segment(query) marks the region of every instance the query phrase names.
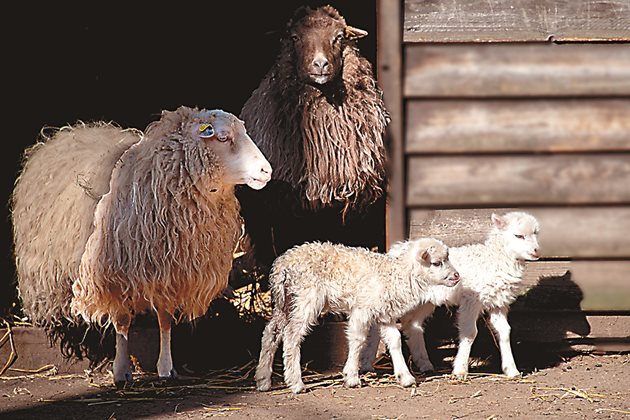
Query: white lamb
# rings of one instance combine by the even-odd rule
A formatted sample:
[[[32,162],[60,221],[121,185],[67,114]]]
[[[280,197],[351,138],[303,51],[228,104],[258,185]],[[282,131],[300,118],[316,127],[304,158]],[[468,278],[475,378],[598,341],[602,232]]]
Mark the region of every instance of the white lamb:
[[[300,245],[289,250],[275,260],[269,276],[274,307],[272,316],[263,333],[260,356],[255,377],[259,391],[270,390],[273,358],[281,339],[283,343],[284,373],[285,382],[295,394],[304,390],[300,366],[300,344],[322,312],[328,312],[347,315],[348,357],[343,371],[346,387],[360,387],[359,370],[359,355],[364,344],[369,326],[376,323],[392,357],[395,374],[402,386],[415,385],[415,378],[409,371],[402,355],[400,334],[395,324],[396,320],[422,302],[427,291],[434,285],[455,286],[459,280],[459,275],[448,259],[448,247],[440,241],[428,237],[407,243],[404,250],[397,255],[380,254],[366,249],[317,242]]]
[[[423,323],[433,312],[436,306],[444,304],[451,306],[458,306],[457,317],[457,324],[459,331],[459,348],[453,364],[453,374],[460,378],[467,377],[470,351],[477,334],[476,322],[482,312],[488,313],[490,323],[498,339],[502,363],[502,370],[509,378],[521,375],[515,364],[510,345],[510,326],[507,319],[510,304],[516,299],[525,266],[524,262],[538,260],[541,254],[538,241],[539,223],[532,215],[522,212],[509,212],[502,216],[492,214],[491,218],[493,227],[484,243],[450,248],[450,259],[461,275],[461,286],[456,288],[434,287],[426,298],[428,302],[419,306],[401,318],[402,329],[406,337],[412,359],[417,368],[422,371],[433,371],[433,366],[429,359],[425,345],[423,333]],[[371,334],[370,342],[362,360],[362,369],[368,367],[367,361],[373,359],[378,341],[373,339],[377,334]],[[389,253],[393,255],[404,253],[407,244],[403,242],[392,246]]]

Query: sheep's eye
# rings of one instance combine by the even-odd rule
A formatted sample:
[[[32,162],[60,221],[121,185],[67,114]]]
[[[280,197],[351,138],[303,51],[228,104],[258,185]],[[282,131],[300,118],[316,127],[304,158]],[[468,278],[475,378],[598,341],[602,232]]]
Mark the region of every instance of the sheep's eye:
[[[217,138],[219,142],[225,142],[229,140],[229,136],[225,135],[218,135]]]
[[[340,34],[337,34],[334,40],[336,41],[334,42],[339,42],[344,39],[344,34],[342,33],[338,33]]]
[[[432,265],[435,267],[441,267],[443,263],[442,261],[435,261],[437,262],[432,262]]]
[[[524,235],[515,234],[514,236],[519,239],[524,239]]]
[[[298,35],[294,34],[292,34],[291,37],[292,41],[296,42],[300,39]]]
[[[213,126],[211,124],[205,123],[207,124],[201,124],[199,127],[199,133],[200,137],[205,138],[209,138],[213,136],[215,134]]]

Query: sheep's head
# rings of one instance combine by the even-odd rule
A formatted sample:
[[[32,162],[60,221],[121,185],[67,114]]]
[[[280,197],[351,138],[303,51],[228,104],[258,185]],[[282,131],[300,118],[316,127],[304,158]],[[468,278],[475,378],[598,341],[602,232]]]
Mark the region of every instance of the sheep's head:
[[[401,252],[410,252],[409,258],[415,258],[415,262],[419,265],[421,275],[432,285],[443,285],[451,287],[459,283],[460,275],[449,260],[449,248],[442,242],[436,239],[430,238],[422,238],[411,242],[408,247]]]
[[[525,260],[534,261],[540,259],[540,249],[538,241],[539,224],[535,217],[525,212],[509,212],[502,216],[493,213],[491,217],[494,229],[494,233],[500,236],[506,251],[509,256],[517,260]]]
[[[211,160],[218,171],[222,183],[226,185],[246,184],[254,189],[262,189],[271,178],[272,169],[270,164],[246,132],[244,123],[232,114],[219,110],[201,110],[181,107],[174,112],[164,111],[161,119],[156,126],[147,129],[147,134],[159,127],[163,129],[174,131],[184,144],[187,155],[189,170],[191,176],[195,176],[197,171],[201,172],[208,169],[194,167],[206,165],[205,160],[197,157],[203,155],[212,156]],[[198,166],[194,163],[199,160]]]
[[[367,35],[366,31],[347,25],[344,18],[332,6],[324,6],[316,9],[312,9],[308,7],[301,7],[297,9],[287,26],[287,33],[284,42],[293,50],[297,75],[304,82],[317,85],[323,85],[335,79],[340,75],[343,64],[343,50],[354,40]]]

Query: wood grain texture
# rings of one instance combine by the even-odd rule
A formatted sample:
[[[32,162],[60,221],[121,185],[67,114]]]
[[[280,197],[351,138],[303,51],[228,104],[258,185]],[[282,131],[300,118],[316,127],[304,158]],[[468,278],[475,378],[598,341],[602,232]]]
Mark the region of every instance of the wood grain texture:
[[[494,0],[406,0],[404,14],[404,42],[493,42],[516,41],[546,41],[551,39],[559,41],[621,40],[630,40],[630,3],[625,0],[514,0],[510,1]]]
[[[413,156],[408,159],[407,206],[455,207],[468,206],[502,206],[543,204],[593,204],[630,203],[630,154],[599,154],[589,155],[578,154],[574,155],[506,156],[463,156],[429,157]]]
[[[539,237],[543,255],[548,258],[630,258],[630,207],[550,207],[540,208],[522,207],[518,209],[530,212],[538,219],[541,229]],[[494,211],[499,214],[516,209],[512,208],[490,208],[486,209],[410,210],[410,237],[433,236],[441,239],[450,246],[458,246],[470,243],[482,242],[491,228],[491,215]],[[626,273],[630,277],[630,269]]]
[[[563,96],[630,96],[630,45],[625,44],[469,44],[465,45],[410,45],[405,48],[405,78],[404,93],[406,97],[508,97]]]
[[[460,100],[439,101],[431,100],[416,100],[407,102],[406,153],[531,152],[630,151],[630,100],[587,99],[583,100]]]
[[[406,235],[405,207],[404,166],[403,112],[402,97],[402,54],[401,31],[401,5],[399,0],[378,0],[377,5],[378,26],[377,49],[377,75],[379,83],[384,93],[384,100],[391,119],[387,129],[388,159],[390,167],[388,179],[388,193],[386,212],[386,247],[388,248],[391,243],[403,239]]]

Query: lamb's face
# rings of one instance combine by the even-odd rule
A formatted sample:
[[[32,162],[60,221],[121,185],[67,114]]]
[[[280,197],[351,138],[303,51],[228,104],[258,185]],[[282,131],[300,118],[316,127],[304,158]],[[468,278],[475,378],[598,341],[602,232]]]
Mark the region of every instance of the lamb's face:
[[[302,81],[317,85],[323,85],[339,77],[343,64],[343,50],[347,45],[348,41],[367,35],[367,32],[348,26],[336,10],[329,6],[325,6],[319,9],[301,8],[297,10],[294,17],[288,26],[287,37],[293,48],[297,74]]]
[[[423,275],[431,285],[443,285],[451,287],[458,284],[460,276],[449,260],[449,250],[447,246],[440,241],[430,238],[424,238],[417,241],[417,247],[412,246],[408,249],[414,249],[416,259],[422,269]]]
[[[538,240],[539,227],[539,223],[532,215],[522,212],[511,212],[501,216],[493,214],[492,219],[494,226],[500,233],[503,239],[506,251],[510,256],[517,260],[526,261],[534,261],[540,259],[540,248]]]
[[[220,110],[211,111],[201,111],[193,123],[188,126],[189,134],[210,150],[217,158],[218,164],[222,171],[222,180],[227,185],[246,184],[256,190],[263,188],[271,178],[272,167],[246,132],[243,122],[231,114]]]

